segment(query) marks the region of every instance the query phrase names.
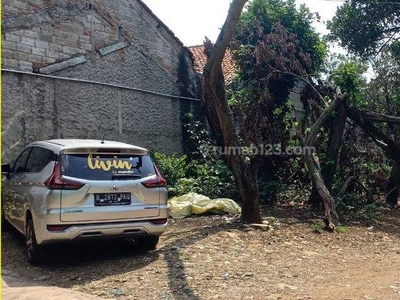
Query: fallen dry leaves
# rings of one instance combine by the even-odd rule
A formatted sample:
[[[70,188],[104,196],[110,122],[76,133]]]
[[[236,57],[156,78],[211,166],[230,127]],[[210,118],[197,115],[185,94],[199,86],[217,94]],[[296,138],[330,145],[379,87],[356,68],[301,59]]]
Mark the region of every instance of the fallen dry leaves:
[[[22,279],[32,285],[36,284],[63,287],[110,299],[292,299],[400,299],[400,210],[388,211],[382,221],[371,227],[356,223],[349,223],[347,232],[341,234],[324,232],[318,234],[313,232],[311,226],[314,217],[305,210],[290,207],[283,209],[265,210],[265,226],[242,226],[237,217],[223,216],[205,216],[171,221],[168,230],[162,237],[156,251],[144,253],[125,243],[113,241],[80,245],[60,245],[52,247],[48,262],[40,267],[32,267],[26,262],[22,236],[12,231],[2,232],[2,266],[6,273]]]

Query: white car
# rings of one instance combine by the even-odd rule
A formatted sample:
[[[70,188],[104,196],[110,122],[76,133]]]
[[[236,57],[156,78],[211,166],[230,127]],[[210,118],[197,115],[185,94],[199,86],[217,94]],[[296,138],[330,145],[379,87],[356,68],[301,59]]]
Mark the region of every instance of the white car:
[[[2,165],[2,218],[26,236],[26,249],[29,262],[34,263],[43,260],[44,246],[49,243],[110,237],[117,238],[133,238],[143,247],[150,249],[155,247],[161,234],[165,231],[167,224],[167,183],[151,159],[146,149],[124,143],[109,141],[69,139],[58,139],[34,142],[27,146],[12,165]]]

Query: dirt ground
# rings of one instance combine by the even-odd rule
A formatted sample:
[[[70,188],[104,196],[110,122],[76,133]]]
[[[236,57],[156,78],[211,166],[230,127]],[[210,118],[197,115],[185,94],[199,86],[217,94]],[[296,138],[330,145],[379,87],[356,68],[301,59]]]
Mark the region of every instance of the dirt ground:
[[[167,232],[162,236],[157,250],[146,254],[125,243],[112,241],[72,245],[51,246],[48,262],[40,266],[30,266],[26,261],[22,236],[12,230],[2,231],[2,256],[3,280],[9,288],[4,289],[3,299],[132,299],[323,299],[400,299],[400,209],[385,212],[383,218],[372,226],[356,222],[346,224],[345,232],[336,234],[326,232],[314,233],[311,224],[318,220],[305,208],[265,209],[264,216],[269,225],[262,230],[240,225],[238,218],[226,216],[204,216],[171,221]]]

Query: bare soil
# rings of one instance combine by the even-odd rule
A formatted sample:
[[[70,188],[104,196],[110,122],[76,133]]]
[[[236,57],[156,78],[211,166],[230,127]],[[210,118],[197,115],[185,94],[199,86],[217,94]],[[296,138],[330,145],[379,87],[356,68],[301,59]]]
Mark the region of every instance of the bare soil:
[[[171,221],[168,230],[162,237],[156,251],[145,253],[129,244],[113,241],[106,241],[83,244],[51,246],[47,263],[40,266],[30,266],[25,259],[23,237],[12,229],[2,233],[2,257],[3,279],[9,287],[24,288],[18,294],[32,292],[30,297],[17,299],[33,299],[35,294],[48,299],[52,298],[41,286],[65,288],[105,299],[315,299],[400,299],[400,209],[385,211],[381,219],[372,226],[354,221],[348,221],[343,233],[313,232],[316,227],[311,225],[319,220],[306,209],[301,207],[264,209],[264,218],[269,225],[261,229],[243,226],[235,216],[203,216]],[[64,299],[59,295],[53,299]],[[65,300],[70,298],[65,292]]]

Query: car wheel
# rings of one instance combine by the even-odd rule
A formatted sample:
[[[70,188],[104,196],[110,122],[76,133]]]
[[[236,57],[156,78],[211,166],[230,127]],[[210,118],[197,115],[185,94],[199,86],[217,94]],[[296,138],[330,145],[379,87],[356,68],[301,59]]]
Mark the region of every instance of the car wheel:
[[[36,240],[34,227],[32,219],[28,219],[26,225],[26,230],[25,234],[26,242],[26,249],[28,261],[32,264],[39,263],[42,259],[44,254],[43,250],[43,246],[37,244]]]
[[[143,237],[138,237],[136,241],[138,247],[144,250],[151,250],[155,249],[159,241],[159,236],[141,236]]]

